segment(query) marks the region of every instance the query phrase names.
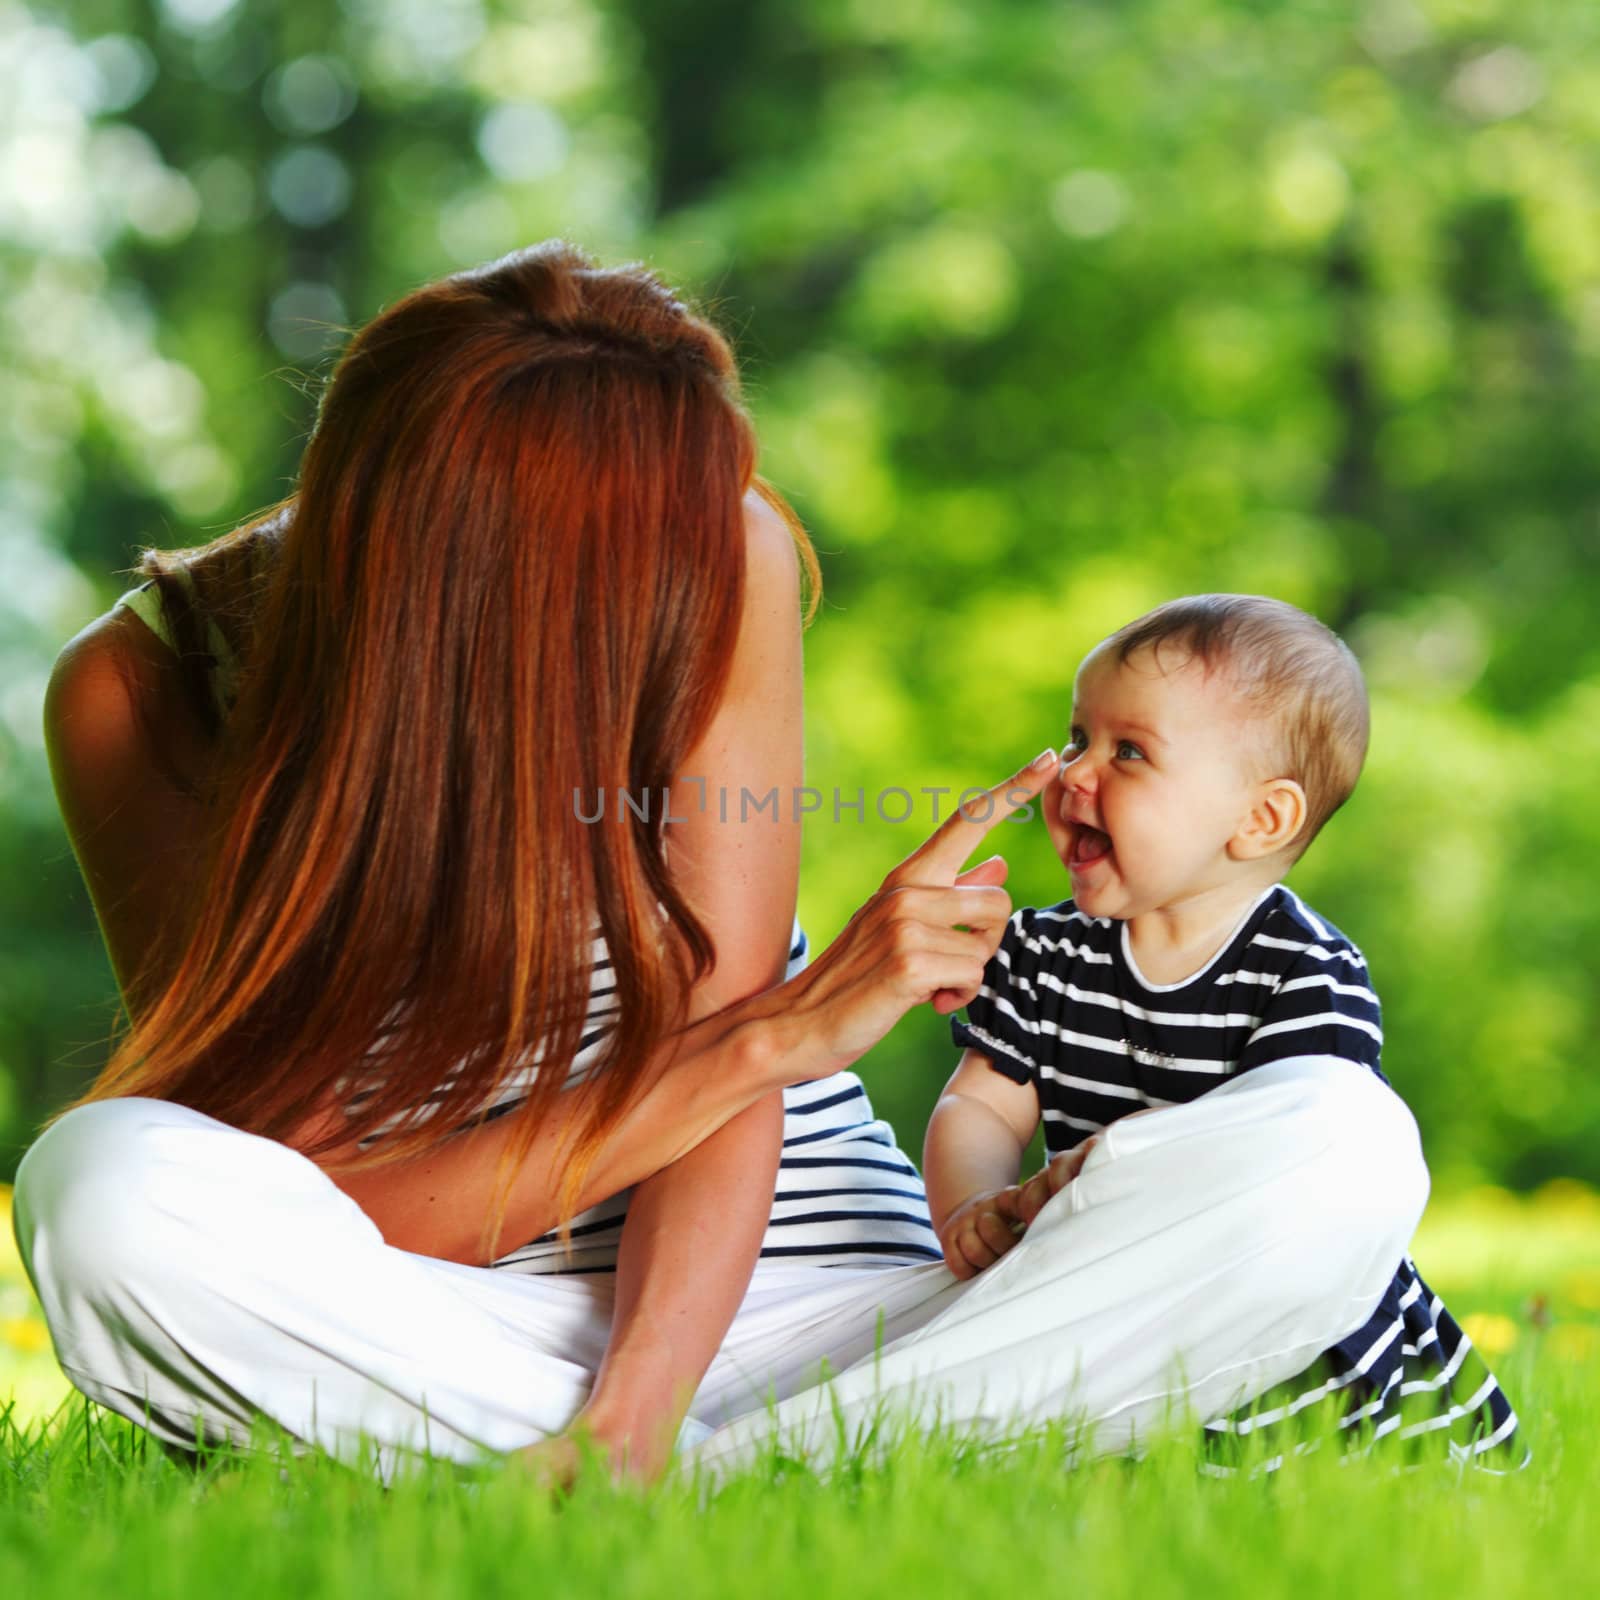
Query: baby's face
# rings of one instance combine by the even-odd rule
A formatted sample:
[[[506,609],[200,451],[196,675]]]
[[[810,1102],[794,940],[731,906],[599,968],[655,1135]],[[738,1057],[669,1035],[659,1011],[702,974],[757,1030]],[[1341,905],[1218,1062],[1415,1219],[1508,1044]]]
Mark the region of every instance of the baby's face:
[[[1198,659],[1180,659],[1169,646],[1161,662],[1150,648],[1135,653],[1125,664],[1098,650],[1085,659],[1075,682],[1072,721],[1060,768],[1042,796],[1047,829],[1071,878],[1074,901],[1087,914],[1126,920],[1238,882],[1243,868],[1228,852],[1229,843],[1249,815],[1257,790],[1264,729],[1241,705],[1224,672],[1207,673]]]

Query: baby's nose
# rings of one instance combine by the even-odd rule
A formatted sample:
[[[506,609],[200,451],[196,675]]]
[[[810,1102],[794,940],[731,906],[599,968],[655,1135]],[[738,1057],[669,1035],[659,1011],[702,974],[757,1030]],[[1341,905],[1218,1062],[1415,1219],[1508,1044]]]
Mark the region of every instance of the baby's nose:
[[[1098,782],[1098,769],[1086,752],[1062,769],[1062,786],[1070,793],[1093,794]]]

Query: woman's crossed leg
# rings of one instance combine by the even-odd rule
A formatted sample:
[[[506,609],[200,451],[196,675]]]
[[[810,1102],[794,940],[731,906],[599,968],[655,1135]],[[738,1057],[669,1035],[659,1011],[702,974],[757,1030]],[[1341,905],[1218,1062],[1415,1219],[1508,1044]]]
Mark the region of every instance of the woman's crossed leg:
[[[1020,1426],[1069,1417],[1092,1423],[1095,1451],[1123,1449],[1179,1405],[1207,1416],[1295,1374],[1372,1312],[1426,1203],[1427,1179],[1413,1118],[1393,1091],[1346,1062],[1303,1058],[1254,1071],[1189,1104],[1112,1128],[1011,1254],[964,1284],[939,1264],[869,1269],[761,1267],[693,1403],[688,1431],[705,1436],[684,1459],[720,1471],[761,1455],[774,1434],[818,1459],[885,1414],[998,1438]],[[374,1447],[382,1473],[414,1451],[470,1463],[561,1431],[586,1398],[610,1328],[611,1275],[529,1275],[447,1262],[386,1246],[376,1226],[312,1163],[288,1148],[167,1102],[125,1098],[86,1105],[54,1124],[25,1157],[14,1196],[17,1237],[67,1374],[83,1392],[174,1444],[246,1436],[258,1416],[349,1461]]]

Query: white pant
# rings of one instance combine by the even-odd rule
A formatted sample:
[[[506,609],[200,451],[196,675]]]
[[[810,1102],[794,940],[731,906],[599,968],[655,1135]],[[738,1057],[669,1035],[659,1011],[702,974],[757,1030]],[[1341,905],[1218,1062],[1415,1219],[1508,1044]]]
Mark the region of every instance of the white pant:
[[[995,1439],[1018,1425],[1071,1417],[1092,1424],[1095,1452],[1124,1449],[1178,1406],[1211,1417],[1290,1377],[1370,1316],[1409,1242],[1429,1190],[1415,1123],[1402,1101],[1363,1068],[1329,1058],[1298,1058],[1230,1079],[1197,1101],[1114,1125],[1010,1254],[975,1279],[958,1283],[941,1264],[868,1269],[761,1266],[691,1409],[689,1457],[717,1470],[757,1454],[773,1432],[819,1456],[879,1409]],[[123,1098],[77,1109],[48,1130],[24,1157],[13,1196],[18,1241],[68,1376],[85,1394],[180,1446],[204,1437],[243,1439],[261,1414],[295,1437],[354,1461],[365,1438],[385,1476],[406,1450],[472,1462],[561,1430],[587,1396],[609,1332],[611,1276],[550,1277],[457,1265],[390,1247],[358,1206],[296,1151],[163,1101]]]

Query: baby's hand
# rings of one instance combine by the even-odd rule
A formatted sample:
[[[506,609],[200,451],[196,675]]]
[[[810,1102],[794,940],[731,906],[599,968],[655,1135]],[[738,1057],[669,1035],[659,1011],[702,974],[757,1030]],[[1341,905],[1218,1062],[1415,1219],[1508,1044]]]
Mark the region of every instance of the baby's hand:
[[[1076,1146],[1056,1156],[1042,1169],[1014,1192],[1017,1196],[1017,1217],[1023,1228],[1031,1224],[1049,1200],[1077,1177],[1089,1153],[1098,1141],[1098,1135],[1091,1135]]]
[[[989,1266],[1012,1248],[1051,1198],[1077,1177],[1088,1155],[1099,1139],[1093,1134],[1072,1149],[1057,1156],[1025,1183],[974,1195],[952,1212],[938,1232],[947,1267],[959,1279],[968,1279]]]
[[[1019,1207],[1021,1191],[1018,1185],[973,1195],[949,1216],[938,1232],[947,1268],[959,1279],[968,1279],[996,1261],[1014,1246],[1025,1227]]]

